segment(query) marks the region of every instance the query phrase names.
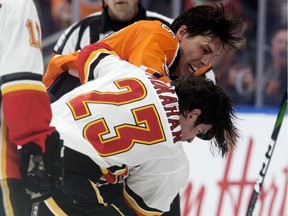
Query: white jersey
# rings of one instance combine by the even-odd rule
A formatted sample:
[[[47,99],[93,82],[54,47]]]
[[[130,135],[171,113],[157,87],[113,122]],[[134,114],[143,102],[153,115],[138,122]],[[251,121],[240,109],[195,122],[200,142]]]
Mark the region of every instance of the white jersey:
[[[36,8],[32,0],[0,0],[0,59],[1,97],[0,101],[1,105],[1,115],[0,150],[2,157],[0,157],[1,172],[0,179],[9,177],[14,178],[19,178],[20,176],[18,167],[13,166],[6,161],[12,161],[18,164],[17,157],[12,157],[10,148],[14,149],[16,145],[23,145],[33,141],[38,144],[44,149],[46,137],[54,131],[54,128],[50,127],[51,111],[49,98],[42,80],[44,70],[42,53],[40,44],[41,38],[41,28]],[[14,168],[15,172],[10,172]],[[9,134],[7,131],[9,127]]]
[[[24,187],[20,186],[22,176],[20,173],[17,146],[22,146],[28,143],[33,142],[41,147],[44,151],[46,143],[46,137],[56,130],[49,125],[51,118],[51,111],[49,98],[42,80],[44,70],[43,63],[42,53],[40,44],[41,40],[41,28],[36,8],[34,4],[33,0],[0,0],[0,76],[1,80],[0,85],[1,90],[0,105],[0,180],[0,192],[1,196],[0,203],[0,215],[26,215],[24,211],[27,207],[20,198],[24,196]],[[13,184],[8,183],[12,180]]]
[[[94,70],[95,79],[71,91],[52,104],[53,116],[52,124],[56,127],[66,146],[88,156],[102,168],[108,168],[114,166],[122,167],[127,166],[126,174],[124,196],[129,204],[145,215],[149,214],[158,215],[162,211],[168,211],[172,200],[186,183],[189,173],[189,163],[182,147],[177,96],[170,85],[161,81],[146,73],[137,67],[118,59],[114,56],[106,56],[97,66]],[[145,205],[138,203],[139,197],[143,199]]]
[[[31,72],[43,75],[44,68],[43,67],[43,60],[40,45],[41,32],[39,19],[37,13],[35,6],[32,0],[0,0],[1,7],[0,8],[0,76],[20,72]],[[34,59],[38,59],[38,63],[35,63]]]

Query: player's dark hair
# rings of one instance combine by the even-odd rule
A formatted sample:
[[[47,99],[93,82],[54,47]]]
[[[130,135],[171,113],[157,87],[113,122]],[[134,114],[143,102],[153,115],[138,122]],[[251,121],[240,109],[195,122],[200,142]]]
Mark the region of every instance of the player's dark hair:
[[[183,25],[187,26],[187,32],[191,37],[198,35],[216,37],[220,38],[222,42],[224,49],[231,47],[235,49],[239,49],[243,40],[245,36],[245,31],[243,23],[240,17],[232,7],[228,8],[226,12],[222,3],[214,4],[201,5],[193,7],[182,12],[173,22],[171,26],[172,31],[176,34],[180,27]]]
[[[212,128],[205,134],[211,138],[211,143],[214,143],[219,150],[222,156],[226,155],[230,149],[232,149],[236,144],[237,140],[239,137],[239,132],[235,125],[234,121],[236,118],[234,111],[233,104],[231,100],[223,90],[222,88],[214,84],[213,81],[206,79],[205,77],[189,75],[179,77],[178,79],[172,81],[171,84],[175,87],[175,91],[179,99],[179,108],[180,112],[184,117],[186,114],[194,109],[201,109],[201,114],[196,121],[196,125],[203,124],[211,124]]]

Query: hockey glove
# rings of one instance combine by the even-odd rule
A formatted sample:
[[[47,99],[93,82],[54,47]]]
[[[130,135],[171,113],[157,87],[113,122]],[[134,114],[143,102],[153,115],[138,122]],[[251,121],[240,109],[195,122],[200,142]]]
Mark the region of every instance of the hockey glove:
[[[59,137],[57,130],[47,137],[46,142],[46,150],[43,154],[39,145],[38,145],[33,142],[24,145],[20,150],[20,171],[22,175],[23,183],[26,188],[27,193],[30,194],[31,198],[33,202],[37,202],[42,201],[50,197],[63,183],[63,177],[64,173],[63,164],[64,149],[63,142]]]

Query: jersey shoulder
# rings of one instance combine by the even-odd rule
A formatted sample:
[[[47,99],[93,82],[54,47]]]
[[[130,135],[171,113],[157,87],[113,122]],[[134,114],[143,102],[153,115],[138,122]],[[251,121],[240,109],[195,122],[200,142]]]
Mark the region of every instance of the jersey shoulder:
[[[147,33],[152,34],[158,34],[171,35],[175,40],[176,38],[176,37],[172,30],[170,29],[169,25],[168,25],[164,23],[159,20],[141,20],[136,23],[135,22],[135,27],[136,26],[143,31],[145,29]]]

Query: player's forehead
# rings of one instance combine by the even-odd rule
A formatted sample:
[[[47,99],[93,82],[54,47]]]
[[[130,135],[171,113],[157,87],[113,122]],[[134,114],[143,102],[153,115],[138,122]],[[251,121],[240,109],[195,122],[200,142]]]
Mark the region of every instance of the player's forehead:
[[[200,35],[199,38],[200,38],[201,46],[203,46],[207,48],[210,54],[216,56],[220,55],[223,50],[223,44],[220,38],[216,37],[208,36],[204,36]]]

